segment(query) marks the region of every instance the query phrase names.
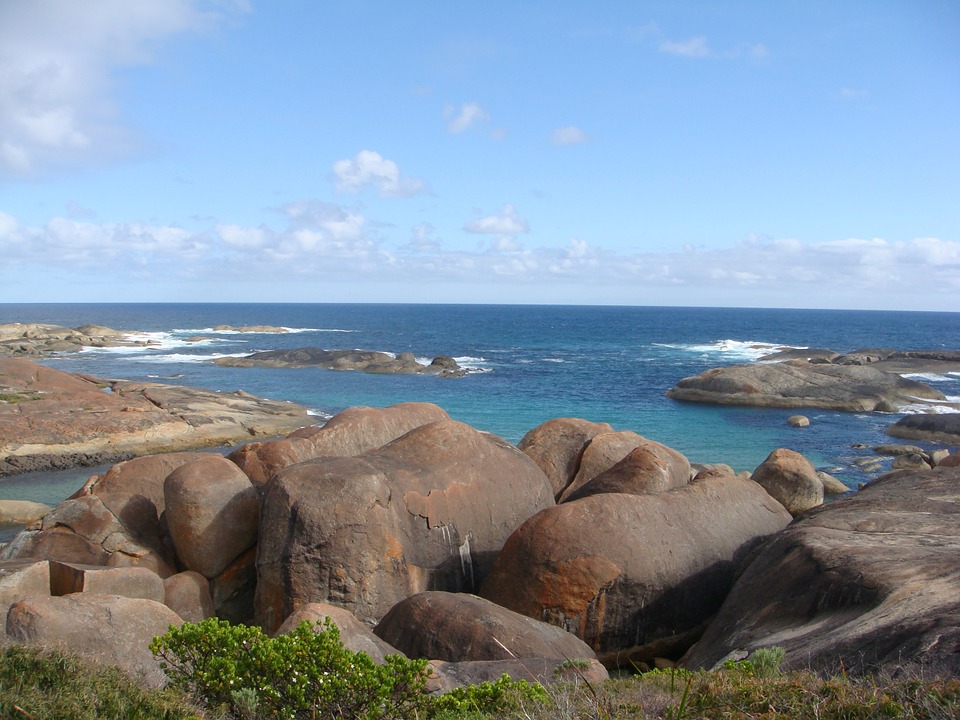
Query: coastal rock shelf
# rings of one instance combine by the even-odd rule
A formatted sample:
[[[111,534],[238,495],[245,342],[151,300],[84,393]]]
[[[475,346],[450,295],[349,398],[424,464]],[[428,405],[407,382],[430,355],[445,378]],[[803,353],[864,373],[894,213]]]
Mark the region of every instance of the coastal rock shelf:
[[[21,357],[43,357],[55,354],[77,352],[86,347],[148,346],[150,342],[131,333],[97,325],[86,325],[76,328],[70,328],[57,325],[33,323],[0,324],[0,356]]]
[[[305,408],[291,403],[262,399],[243,392],[223,393],[160,384],[103,379],[61,372],[22,358],[0,358],[0,475],[29,471],[109,462],[135,455],[235,443],[257,437],[275,436],[312,423]]]
[[[266,367],[285,368],[318,367],[335,370],[352,370],[380,374],[427,374],[442,377],[461,377],[467,373],[453,358],[446,356],[436,356],[429,365],[418,362],[412,353],[393,354],[379,351],[357,350],[326,350],[318,348],[302,348],[291,350],[278,350],[255,353],[244,357],[226,357],[213,360],[215,364],[227,367]]]
[[[960,410],[960,404],[950,402],[944,394],[921,382],[902,376],[911,373],[935,372],[940,373],[960,371],[960,353],[953,351],[898,351],[865,350],[843,355],[826,351],[813,351],[810,358],[796,358],[798,351],[769,356],[768,361],[750,365],[737,365],[709,370],[696,376],[681,379],[667,394],[671,398],[684,401],[764,407],[795,408],[807,407],[854,412],[897,412],[908,406],[925,406],[931,411],[942,409]]]

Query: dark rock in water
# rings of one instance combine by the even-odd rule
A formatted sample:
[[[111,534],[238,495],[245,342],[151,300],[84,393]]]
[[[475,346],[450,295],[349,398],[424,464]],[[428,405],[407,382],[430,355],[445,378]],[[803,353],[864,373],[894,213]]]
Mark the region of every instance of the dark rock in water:
[[[828,673],[960,675],[960,501],[960,468],[940,468],[922,471],[908,470],[887,474],[852,495],[809,511],[764,545],[738,579],[723,606],[701,639],[683,659],[689,668],[710,668],[735,649],[751,650],[777,645],[786,649],[784,668],[808,668]]]
[[[927,440],[952,444],[960,444],[960,413],[940,413],[936,414],[925,414],[907,415],[886,429],[887,434],[898,438]]]
[[[291,350],[278,350],[255,353],[244,357],[226,357],[213,360],[215,364],[228,367],[320,367],[335,370],[352,370],[378,374],[429,374],[441,377],[460,377],[467,373],[452,357],[438,356],[428,365],[419,364],[411,353],[394,354],[379,351],[359,350],[326,350],[318,348],[302,348]]]
[[[924,384],[870,366],[822,364],[795,360],[777,363],[733,366],[713,369],[696,376],[683,379],[666,394],[673,399],[696,402],[788,408],[813,407],[853,412],[876,411],[893,411],[900,407],[926,401],[946,401],[945,395]]]

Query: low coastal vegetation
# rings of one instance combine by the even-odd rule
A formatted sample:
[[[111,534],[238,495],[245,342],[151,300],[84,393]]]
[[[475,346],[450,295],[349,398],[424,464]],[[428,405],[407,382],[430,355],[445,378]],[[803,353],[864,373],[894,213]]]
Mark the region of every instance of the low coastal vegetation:
[[[305,623],[289,635],[271,640],[255,629],[212,620],[175,629],[153,643],[154,652],[166,659],[173,682],[165,690],[144,690],[122,672],[60,652],[13,645],[0,649],[0,718],[33,720],[134,718],[149,720],[266,720],[274,718],[415,718],[443,720],[581,720],[782,719],[799,720],[829,718],[857,720],[890,719],[943,720],[960,717],[960,679],[823,677],[807,671],[780,672],[778,664],[783,652],[777,647],[756,651],[747,660],[729,663],[712,672],[663,669],[592,684],[582,678],[546,686],[503,678],[434,696],[425,691],[427,662],[396,657],[384,665],[375,665],[366,654],[344,650],[335,626],[315,628]]]

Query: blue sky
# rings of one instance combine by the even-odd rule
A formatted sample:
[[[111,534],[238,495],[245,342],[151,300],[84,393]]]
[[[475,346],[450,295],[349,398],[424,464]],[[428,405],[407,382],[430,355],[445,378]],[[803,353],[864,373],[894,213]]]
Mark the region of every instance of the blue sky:
[[[307,302],[486,302],[960,310],[960,4],[954,0],[647,2],[388,2],[288,0],[0,0],[0,302],[222,301]]]

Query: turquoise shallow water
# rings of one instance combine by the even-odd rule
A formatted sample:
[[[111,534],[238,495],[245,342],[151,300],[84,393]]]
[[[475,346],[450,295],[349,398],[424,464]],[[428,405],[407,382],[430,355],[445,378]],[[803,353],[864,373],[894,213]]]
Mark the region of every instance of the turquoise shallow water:
[[[551,418],[569,416],[609,422],[617,429],[630,429],[682,451],[693,461],[729,463],[738,470],[752,470],[777,446],[796,449],[852,487],[869,478],[853,463],[871,452],[852,445],[889,442],[882,430],[900,416],[805,411],[813,425],[801,430],[786,426],[785,419],[798,411],[708,406],[671,401],[664,393],[680,379],[715,366],[754,361],[776,347],[818,347],[846,351],[865,347],[960,348],[960,313],[922,313],[740,309],[526,306],[275,304],[174,304],[30,305],[0,304],[0,322],[46,322],[75,327],[90,323],[146,333],[156,345],[146,349],[94,350],[44,361],[66,371],[247,392],[308,405],[321,419],[351,405],[381,406],[412,400],[436,402],[457,419],[516,442],[530,429]],[[413,353],[423,359],[449,354],[476,371],[462,379],[346,373],[317,369],[225,369],[208,362],[213,357],[295,347],[356,348]],[[0,497],[56,502],[72,492],[94,469],[0,479]],[[284,334],[212,332],[220,324],[286,326],[294,331]],[[946,395],[960,396],[960,375],[926,378]]]

